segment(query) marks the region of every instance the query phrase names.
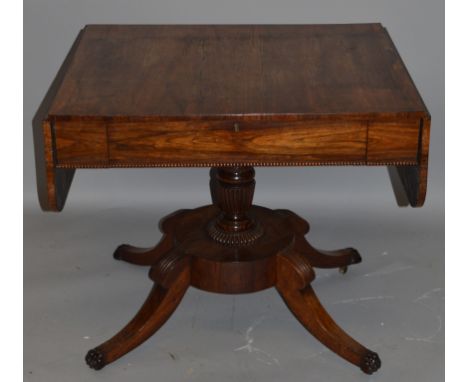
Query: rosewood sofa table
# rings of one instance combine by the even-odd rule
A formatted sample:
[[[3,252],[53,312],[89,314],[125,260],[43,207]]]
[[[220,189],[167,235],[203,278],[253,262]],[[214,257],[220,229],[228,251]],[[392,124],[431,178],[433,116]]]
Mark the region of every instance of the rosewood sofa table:
[[[81,31],[33,120],[39,200],[44,210],[59,211],[63,208],[76,168],[161,167],[210,167],[212,205],[176,212],[161,220],[162,239],[154,248],[144,249],[122,244],[115,250],[114,258],[150,268],[149,275],[154,284],[146,301],[133,319],[115,336],[88,352],[86,362],[92,368],[99,369],[121,357],[153,335],[174,312],[189,286],[216,293],[248,293],[275,287],[291,311],[306,329],[327,347],[368,374],[377,371],[381,364],[379,356],[352,338],[339,327],[322,306],[310,284],[314,278],[314,268],[345,268],[362,260],[354,248],[326,251],[315,249],[304,238],[310,226],[301,217],[288,210],[273,210],[252,204],[255,185],[253,166],[387,165],[399,205],[422,206],[425,197],[428,157],[430,116],[385,28],[378,24],[351,24],[347,25],[275,25],[210,26],[90,25]]]

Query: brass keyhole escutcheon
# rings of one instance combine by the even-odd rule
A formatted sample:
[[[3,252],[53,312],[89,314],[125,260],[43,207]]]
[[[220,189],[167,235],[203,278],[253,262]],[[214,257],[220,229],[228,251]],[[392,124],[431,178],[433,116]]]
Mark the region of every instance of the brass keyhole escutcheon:
[[[239,132],[240,129],[239,124],[240,123],[234,123],[234,132]]]

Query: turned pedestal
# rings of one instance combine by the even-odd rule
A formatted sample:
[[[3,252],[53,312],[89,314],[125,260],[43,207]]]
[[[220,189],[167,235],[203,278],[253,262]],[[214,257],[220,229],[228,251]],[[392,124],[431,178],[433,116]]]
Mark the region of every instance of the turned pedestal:
[[[271,287],[275,287],[291,311],[304,327],[323,344],[343,358],[361,368],[363,372],[370,374],[378,370],[381,363],[377,354],[360,344],[341,329],[324,309],[310,284],[314,279],[314,268],[338,268],[345,272],[347,266],[361,262],[360,254],[353,248],[330,251],[322,251],[313,247],[306,241],[305,236],[309,229],[308,223],[289,210],[273,210],[252,204],[255,184],[253,167],[227,167],[223,168],[212,168],[210,185],[213,204],[190,210],[180,210],[162,219],[160,226],[164,236],[154,248],[145,249],[124,245],[119,246],[113,257],[133,264],[150,267],[149,276],[154,285],[147,299],[135,317],[119,332],[112,338],[87,353],[86,362],[91,368],[100,369],[124,355],[153,335],[174,312],[189,286],[212,292],[230,294],[255,292]]]

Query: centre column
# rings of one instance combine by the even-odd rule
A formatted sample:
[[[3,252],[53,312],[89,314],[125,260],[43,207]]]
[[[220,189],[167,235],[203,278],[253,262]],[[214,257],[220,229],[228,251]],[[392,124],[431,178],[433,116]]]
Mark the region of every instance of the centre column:
[[[251,244],[263,234],[263,230],[260,224],[252,218],[249,213],[252,204],[255,187],[255,172],[253,167],[227,167],[223,168],[212,168],[210,173],[211,177],[210,186],[213,203],[220,209],[219,215],[208,224],[208,232],[211,238],[216,241],[225,245],[239,246]]]

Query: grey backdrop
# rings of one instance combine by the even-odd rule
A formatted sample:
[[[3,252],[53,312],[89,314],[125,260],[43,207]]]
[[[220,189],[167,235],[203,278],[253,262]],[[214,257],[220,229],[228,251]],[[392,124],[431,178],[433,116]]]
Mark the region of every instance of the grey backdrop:
[[[146,380],[149,375],[159,375],[164,380],[303,380],[324,374],[330,380],[369,380],[365,376],[327,352],[292,320],[273,291],[238,297],[212,295],[190,290],[179,311],[162,331],[141,348],[99,374],[88,370],[82,362],[83,353],[115,332],[132,314],[143,299],[149,286],[144,270],[116,263],[110,257],[113,248],[120,243],[150,244],[158,239],[157,220],[174,209],[209,203],[208,169],[157,169],[77,170],[64,212],[58,214],[40,212],[36,196],[31,122],[35,111],[79,30],[86,24],[99,23],[326,23],[381,22],[389,31],[432,116],[428,196],[423,209],[397,208],[385,168],[258,168],[255,203],[273,207],[293,209],[311,222],[310,240],[322,247],[357,246],[365,261],[344,278],[326,271],[316,282],[324,303],[351,334],[381,353],[385,367],[371,380],[442,380],[443,358],[443,297],[444,131],[444,2],[439,0],[249,0],[170,0],[24,0],[24,151],[25,377],[30,381]],[[255,328],[259,345],[246,347]]]

